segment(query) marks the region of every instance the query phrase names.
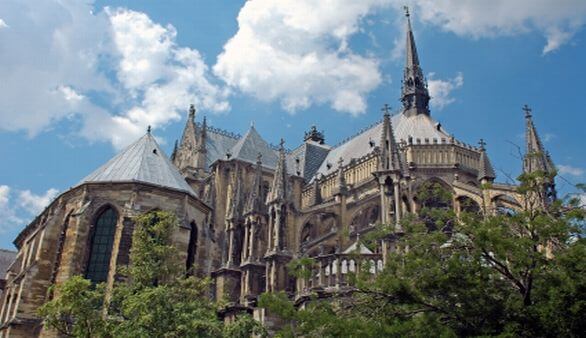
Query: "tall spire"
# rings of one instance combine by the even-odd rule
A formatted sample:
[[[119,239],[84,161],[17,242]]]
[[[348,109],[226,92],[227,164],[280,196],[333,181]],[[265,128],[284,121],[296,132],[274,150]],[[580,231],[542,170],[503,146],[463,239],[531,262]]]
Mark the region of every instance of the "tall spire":
[[[402,89],[402,95],[401,99],[404,109],[404,115],[411,116],[422,114],[429,115],[429,102],[430,98],[426,81],[419,63],[419,59],[410,20],[409,8],[405,6],[405,15],[407,19],[406,38],[406,59]]]
[[[383,113],[383,127],[380,144],[381,150],[380,154],[381,156],[379,163],[379,170],[384,171],[394,171],[398,173],[402,173],[402,163],[399,152],[399,149],[395,139],[390,114],[390,106],[386,103],[382,109]]]
[[[196,167],[195,154],[197,143],[196,137],[195,112],[195,107],[192,105],[190,105],[188,116],[181,140],[179,144],[178,150],[175,155],[174,164],[182,171],[186,169],[194,168]]]
[[[545,149],[538,134],[532,119],[531,108],[527,105],[523,105],[523,111],[525,112],[526,126],[526,151],[523,164],[523,171],[526,173],[543,172],[546,176],[543,183],[544,195],[544,201],[546,205],[552,202],[556,199],[556,194],[554,176],[556,172],[555,166],[552,161],[549,154]]]
[[[262,178],[262,154],[258,152],[253,184],[244,211],[245,215],[255,213],[261,213],[263,208],[264,204],[262,200],[263,195]]]
[[[524,105],[523,109],[525,113],[526,125],[526,149],[524,165],[524,172],[533,172],[538,170],[550,173],[555,171],[555,167],[550,157],[548,152],[546,152],[540,139],[532,119],[531,109],[528,105]]]
[[[279,151],[279,158],[275,172],[272,186],[267,199],[267,203],[284,202],[287,198],[287,178],[286,157],[284,145],[284,141],[285,140],[281,139]]]

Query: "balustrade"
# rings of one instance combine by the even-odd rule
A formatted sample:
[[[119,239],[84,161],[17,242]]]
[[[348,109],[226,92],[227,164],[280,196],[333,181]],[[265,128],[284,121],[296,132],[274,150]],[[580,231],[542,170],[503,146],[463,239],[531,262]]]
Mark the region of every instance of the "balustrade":
[[[345,254],[339,253],[337,254],[321,255],[313,258],[316,263],[311,267],[307,267],[312,270],[308,278],[299,280],[301,283],[299,292],[306,293],[318,288],[329,290],[330,289],[350,286],[350,275],[365,273],[374,276],[379,273],[383,268],[382,254]]]

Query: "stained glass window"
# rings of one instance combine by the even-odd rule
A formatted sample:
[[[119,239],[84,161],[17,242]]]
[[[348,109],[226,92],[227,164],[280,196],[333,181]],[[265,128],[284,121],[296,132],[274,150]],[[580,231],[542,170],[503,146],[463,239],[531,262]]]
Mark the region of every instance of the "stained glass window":
[[[107,280],[116,226],[118,216],[116,212],[113,208],[109,207],[103,211],[97,219],[93,233],[91,242],[90,255],[87,266],[86,273],[86,278],[96,283],[103,282]]]

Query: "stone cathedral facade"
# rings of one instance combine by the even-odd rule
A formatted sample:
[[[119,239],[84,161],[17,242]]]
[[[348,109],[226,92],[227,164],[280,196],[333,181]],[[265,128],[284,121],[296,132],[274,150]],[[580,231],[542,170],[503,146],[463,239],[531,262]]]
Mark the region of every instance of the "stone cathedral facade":
[[[252,126],[242,137],[210,126],[206,120],[196,124],[194,106],[190,107],[184,131],[171,156],[167,157],[149,132],[77,184],[60,195],[18,235],[14,242],[19,250],[16,259],[9,268],[0,301],[0,337],[49,336],[35,310],[49,298],[48,286],[80,274],[94,281],[111,285],[117,279],[116,268],[128,264],[134,216],[155,209],[172,211],[181,222],[173,235],[175,244],[182,253],[186,269],[193,269],[198,275],[213,276],[215,297],[228,301],[222,316],[228,319],[245,310],[268,325],[278,325],[271,316],[256,307],[258,296],[266,291],[285,291],[301,305],[311,291],[325,294],[348,287],[345,276],[366,260],[371,263],[370,273],[375,274],[383,268],[387,252],[393,248],[392,243],[383,243],[373,251],[359,243],[360,236],[372,230],[377,223],[392,224],[401,232],[401,218],[408,213],[416,213],[421,206],[416,193],[429,182],[441,185],[453,194],[452,206],[457,212],[470,209],[484,213],[523,208],[525,201],[517,194],[515,186],[494,182],[496,176],[483,142],[474,147],[456,139],[434,120],[429,109],[430,97],[407,16],[406,61],[402,84],[402,109],[394,115],[385,107],[380,121],[335,146],[327,145],[323,132],[312,126],[304,135],[303,142],[292,150],[286,150],[283,143],[275,147],[266,142]],[[525,108],[526,154],[524,170],[554,172],[555,168],[536,132],[530,110]],[[300,257],[313,257],[318,263],[309,280],[296,280],[287,273],[287,262]],[[555,198],[554,182],[543,182],[549,198]]]

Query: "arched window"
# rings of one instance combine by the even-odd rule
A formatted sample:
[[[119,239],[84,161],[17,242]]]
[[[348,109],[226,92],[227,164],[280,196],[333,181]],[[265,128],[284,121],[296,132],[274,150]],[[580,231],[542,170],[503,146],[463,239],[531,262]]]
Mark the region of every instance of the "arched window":
[[[187,256],[186,265],[186,270],[188,274],[192,273],[192,269],[195,262],[195,259],[197,251],[197,241],[198,237],[197,228],[195,222],[191,222],[190,225],[191,230],[190,231],[190,236],[189,240]]]
[[[117,212],[112,207],[108,207],[101,212],[97,219],[93,230],[90,247],[90,254],[86,270],[86,278],[95,283],[103,282],[107,280],[115,232],[118,216]]]

